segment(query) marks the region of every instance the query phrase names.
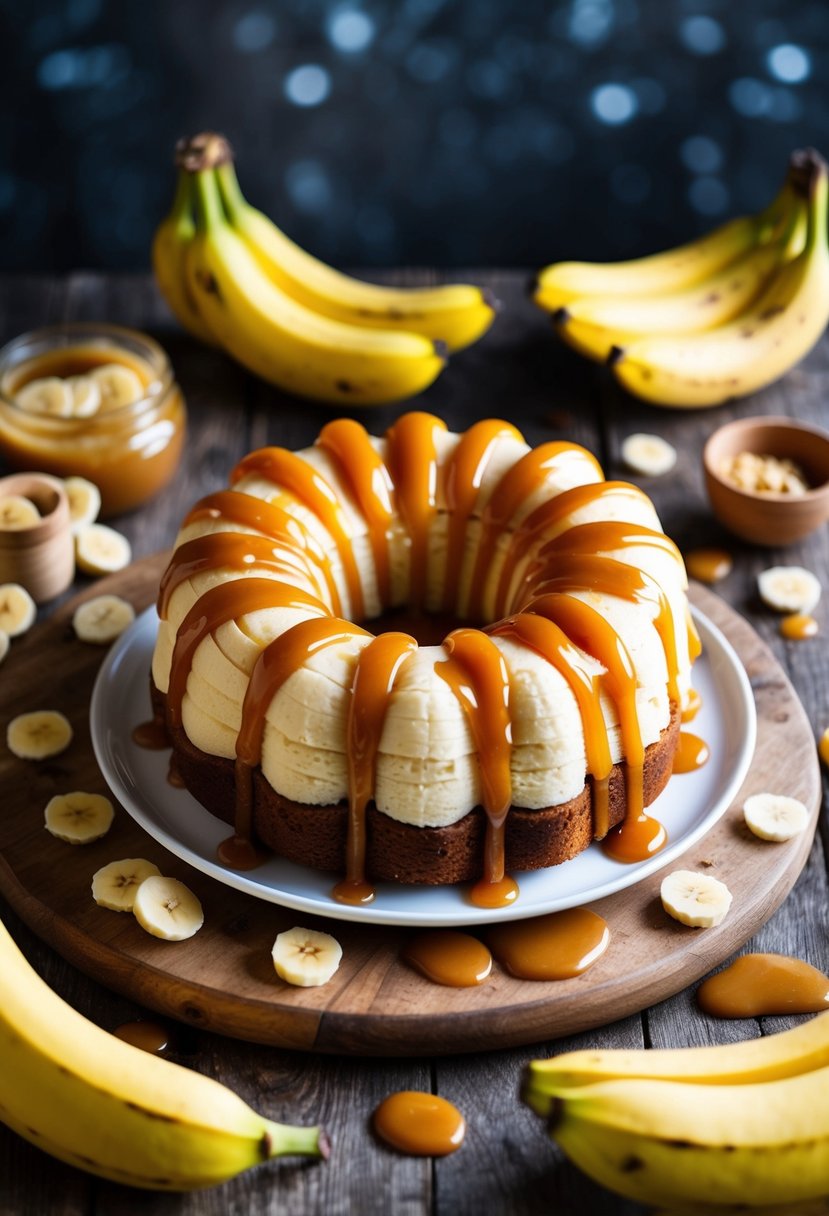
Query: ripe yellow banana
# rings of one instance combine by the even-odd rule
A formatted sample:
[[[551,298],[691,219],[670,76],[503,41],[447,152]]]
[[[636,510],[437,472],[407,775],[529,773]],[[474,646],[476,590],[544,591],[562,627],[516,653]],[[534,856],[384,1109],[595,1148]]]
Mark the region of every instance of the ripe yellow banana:
[[[812,151],[802,154],[800,161],[808,204],[808,226],[804,248],[798,256],[780,268],[756,301],[740,317],[717,329],[700,335],[655,337],[637,340],[611,357],[614,374],[621,384],[635,395],[653,403],[677,407],[711,406],[752,392],[773,382],[807,354],[823,333],[829,318],[829,247],[827,243],[827,165]]]
[[[248,204],[240,190],[228,144],[218,136],[219,141],[214,158],[222,198],[231,226],[244,241],[274,284],[303,305],[325,316],[354,325],[404,330],[442,341],[451,353],[476,341],[489,329],[495,317],[496,303],[490,292],[470,284],[451,284],[420,288],[396,288],[359,281],[336,270],[306,252],[282,232],[268,217]]]
[[[558,1092],[548,1117],[549,1132],[575,1164],[610,1189],[639,1202],[657,1204],[792,1204],[829,1195],[829,1067],[796,1076],[746,1085],[711,1086],[683,1082],[631,1079],[606,1081]]]
[[[172,209],[156,230],[152,245],[152,263],[156,281],[163,297],[180,324],[196,337],[212,345],[214,340],[209,328],[200,315],[190,292],[185,275],[185,260],[188,246],[196,232],[192,202],[192,183],[190,175],[180,170]]]
[[[326,1138],[319,1128],[297,1128],[274,1123],[257,1114],[236,1095],[216,1081],[134,1048],[85,1019],[50,989],[30,967],[4,927],[0,923],[0,1120],[33,1144],[73,1166],[115,1181],[142,1188],[184,1191],[214,1185],[272,1157],[289,1153],[320,1158],[329,1155]]]
[[[410,397],[426,389],[446,363],[441,345],[419,334],[358,327],[324,317],[287,296],[266,274],[245,243],[226,223],[213,170],[195,173],[198,229],[187,253],[186,273],[191,292],[217,341],[250,370],[286,390],[337,405],[373,405]]]
[[[529,1065],[525,1091],[538,1114],[549,1114],[556,1092],[600,1081],[624,1079],[657,1079],[713,1085],[751,1084],[800,1074],[829,1066],[829,1015],[828,1011],[790,1030],[733,1044],[680,1049],[602,1050],[583,1050],[533,1062]]]

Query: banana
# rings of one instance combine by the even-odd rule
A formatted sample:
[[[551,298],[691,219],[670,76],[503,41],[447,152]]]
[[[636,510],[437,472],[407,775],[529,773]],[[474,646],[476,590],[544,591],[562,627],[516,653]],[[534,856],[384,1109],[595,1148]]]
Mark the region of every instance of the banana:
[[[178,880],[157,875],[152,875],[139,884],[134,896],[133,911],[139,924],[151,935],[169,941],[180,941],[190,938],[201,928],[204,918],[202,906],[195,894],[183,883]]]
[[[199,230],[188,248],[186,263],[191,293],[216,338],[228,352],[256,374],[290,392],[336,404],[364,405],[384,403],[416,395],[430,385],[446,364],[440,345],[419,334],[362,328],[324,317],[292,299],[268,278],[243,240],[224,221],[217,185],[211,170],[196,174]]]
[[[20,495],[5,495],[0,500],[0,531],[19,531],[35,526],[40,522],[41,517],[37,506],[29,499]]]
[[[717,926],[724,920],[730,908],[732,896],[725,884],[709,875],[680,869],[668,875],[661,882],[660,897],[664,909],[672,918],[688,926],[706,928]]]
[[[829,1066],[797,1075],[745,1085],[711,1085],[666,1080],[632,1079],[602,1081],[572,1089],[545,1090],[537,1103],[533,1073],[524,1089],[524,1100],[548,1118],[551,1135],[575,1164],[610,1189],[644,1204],[743,1204],[749,1211],[753,1205],[792,1204],[825,1196],[829,1191]]]
[[[10,638],[18,636],[27,631],[34,623],[37,611],[35,603],[29,592],[21,585],[12,583],[0,585],[0,630]]]
[[[130,858],[112,862],[100,868],[92,876],[92,894],[96,904],[104,908],[115,911],[133,911],[135,896],[138,888],[148,877],[161,875],[158,867],[151,862],[141,858]]]
[[[144,385],[135,371],[119,363],[112,363],[100,366],[90,373],[90,377],[100,393],[99,409],[103,412],[107,412],[131,405],[142,399],[145,394]]]
[[[808,228],[803,252],[780,268],[751,307],[731,322],[703,334],[663,336],[639,339],[612,354],[610,362],[616,379],[631,393],[652,403],[681,408],[708,406],[751,393],[775,381],[808,353],[821,336],[829,319],[829,245],[827,241],[827,194],[829,187],[826,162],[813,151],[800,154],[797,164],[803,173],[804,190],[808,196]]]
[[[764,792],[749,796],[743,805],[744,820],[752,833],[762,839],[775,842],[784,842],[804,831],[809,823],[809,812],[801,801],[792,797]]]
[[[159,1057],[150,1056],[92,1024],[57,996],[31,968],[0,923],[0,1119],[33,1144],[72,1165],[117,1182],[150,1189],[182,1191],[216,1185],[261,1162],[285,1153],[327,1158],[329,1151],[326,1135],[318,1127],[296,1128],[271,1122],[256,1113],[236,1095],[217,1082]]]
[[[787,613],[811,613],[820,599],[822,589],[819,581],[813,573],[803,567],[791,566],[776,566],[761,572],[757,577],[758,591],[763,602],[774,610]]]
[[[334,937],[326,933],[297,927],[277,935],[272,951],[274,967],[280,978],[293,985],[304,987],[319,986],[327,982],[338,969],[342,956],[342,949]]]
[[[99,384],[89,375],[68,376],[65,381],[72,394],[72,405],[71,416],[78,418],[83,418],[92,416],[98,412],[102,402],[102,396]]]
[[[101,507],[101,496],[98,487],[90,481],[80,476],[72,476],[64,480],[64,488],[67,495],[69,506],[71,529],[74,536],[82,528],[96,521]]]
[[[73,736],[71,724],[61,712],[49,710],[29,711],[17,716],[8,723],[6,735],[7,747],[18,758],[36,760],[45,759],[61,753],[69,746]]]
[[[131,559],[131,546],[124,536],[106,525],[94,523],[81,528],[75,535],[75,554],[78,567],[85,573],[95,576],[116,572],[127,566]]]
[[[181,169],[179,173],[175,197],[171,211],[158,227],[153,238],[151,257],[156,282],[163,297],[180,324],[194,336],[211,346],[216,344],[210,329],[199,313],[195,302],[191,297],[185,270],[185,263],[188,247],[196,232],[192,201],[192,182],[190,174]]]
[[[72,621],[74,632],[83,641],[98,644],[108,644],[118,637],[135,619],[135,611],[131,604],[120,597],[113,595],[102,595],[86,601],[75,610]]]
[[[625,438],[621,446],[622,461],[635,473],[648,476],[657,476],[665,474],[673,468],[677,459],[676,449],[660,436],[642,433],[635,433]]]
[[[20,408],[30,413],[58,417],[71,417],[73,410],[73,397],[71,388],[63,378],[52,376],[31,381],[16,393],[16,401]]]
[[[10,642],[9,635],[0,629],[0,664],[4,660],[8,653],[10,646]]]
[[[71,844],[86,844],[102,838],[110,829],[114,816],[114,809],[110,800],[103,795],[78,791],[52,797],[46,805],[44,816],[45,827],[54,837]]]

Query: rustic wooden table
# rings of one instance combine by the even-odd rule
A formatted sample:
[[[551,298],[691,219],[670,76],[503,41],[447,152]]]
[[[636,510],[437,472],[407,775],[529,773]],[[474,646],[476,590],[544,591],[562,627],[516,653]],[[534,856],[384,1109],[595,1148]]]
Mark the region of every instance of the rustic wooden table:
[[[286,1122],[324,1122],[335,1146],[327,1166],[272,1164],[213,1192],[182,1196],[133,1191],[89,1177],[45,1156],[0,1126],[0,1213],[56,1216],[213,1213],[417,1216],[424,1213],[477,1213],[635,1216],[644,1209],[611,1196],[578,1173],[547,1140],[539,1120],[517,1101],[518,1078],[526,1061],[570,1046],[667,1046],[735,1041],[784,1028],[788,1019],[723,1022],[699,1014],[691,990],[615,1024],[575,1039],[498,1053],[407,1061],[314,1056],[261,1047],[186,1028],[178,1037],[176,1059],[232,1086],[263,1113]],[[829,338],[781,383],[750,399],[709,411],[673,412],[640,405],[622,394],[603,370],[589,366],[555,341],[545,320],[525,299],[523,274],[488,273],[471,276],[494,287],[505,307],[489,337],[460,356],[418,404],[442,416],[456,431],[485,416],[501,416],[519,425],[531,444],[567,436],[597,453],[608,476],[626,476],[619,460],[621,440],[639,429],[664,435],[681,453],[675,472],[647,483],[666,530],[682,546],[725,543],[736,555],[734,570],[716,590],[749,619],[777,655],[802,699],[816,735],[829,723],[829,634],[824,603],[817,610],[824,632],[808,643],[783,642],[773,617],[757,600],[756,572],[779,561],[805,565],[829,582],[829,532],[824,528],[796,548],[778,552],[737,545],[722,532],[707,507],[701,472],[701,447],[710,431],[733,416],[781,413],[816,422],[829,420]],[[131,540],[136,558],[170,545],[183,512],[196,498],[224,483],[231,464],[247,450],[271,441],[298,448],[310,442],[330,414],[320,408],[285,397],[178,331],[148,278],[78,274],[59,280],[18,277],[0,280],[0,325],[3,341],[29,328],[67,320],[107,320],[150,330],[167,348],[190,408],[190,434],[181,474],[159,499],[116,524]],[[438,1161],[398,1156],[373,1139],[368,1122],[373,1109],[390,1091],[405,1089],[433,1090],[457,1104],[466,1116],[469,1132],[461,1152]],[[745,949],[787,952],[829,970],[828,822],[824,816],[807,865],[787,901]],[[62,996],[86,1015],[109,1029],[144,1012],[88,980],[45,946],[0,902],[0,914],[35,967]],[[404,407],[389,407],[359,416],[370,428],[382,431]],[[421,273],[405,276],[412,283],[429,278]]]

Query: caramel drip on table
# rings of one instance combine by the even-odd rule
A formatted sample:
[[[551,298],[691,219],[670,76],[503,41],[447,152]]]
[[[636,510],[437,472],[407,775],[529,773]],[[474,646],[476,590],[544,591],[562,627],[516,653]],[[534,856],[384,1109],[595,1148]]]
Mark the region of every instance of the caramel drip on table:
[[[465,1121],[459,1110],[440,1096],[413,1091],[401,1091],[386,1098],[375,1110],[373,1122],[375,1131],[379,1137],[401,1152],[417,1156],[444,1156],[458,1149],[465,1136]]]
[[[459,988],[478,986],[490,976],[492,965],[492,955],[485,945],[470,934],[448,929],[440,929],[419,934],[406,945],[402,955],[404,960],[431,981],[440,985]]]
[[[688,693],[687,703],[681,714],[681,720],[683,724],[692,721],[698,714],[702,706],[702,698],[698,691],[693,688],[689,688]]]
[[[424,605],[427,590],[428,546],[430,528],[437,511],[438,475],[439,469],[434,437],[435,429],[446,431],[446,424],[431,414],[415,411],[403,415],[386,433],[388,444],[387,462],[396,491],[397,509],[410,539],[411,553],[408,603],[411,608]]]
[[[248,534],[229,532],[222,532],[202,536],[181,545],[176,549],[161,579],[157,607],[159,617],[163,620],[167,617],[170,601],[176,589],[194,575],[214,570],[227,568],[238,571],[266,566],[283,575],[288,581],[298,576],[313,579],[308,569],[303,567],[301,554],[277,548],[270,538]]]
[[[819,625],[817,619],[807,614],[797,613],[783,617],[779,626],[779,632],[785,639],[798,641],[806,640],[817,635],[819,631]]]
[[[511,537],[502,568],[495,600],[495,612],[499,615],[506,612],[508,596],[517,566],[536,546],[544,542],[549,532],[554,531],[566,523],[570,515],[605,499],[639,500],[649,504],[650,500],[642,491],[629,483],[610,481],[573,487],[540,504],[518,527]]]
[[[743,1018],[773,1015],[816,1013],[829,1009],[829,977],[805,962],[782,955],[767,953],[742,955],[732,964],[703,983],[697,991],[697,1002],[705,1013],[725,1018]]]
[[[385,633],[376,637],[360,652],[354,676],[348,713],[347,736],[349,803],[345,879],[335,886],[332,893],[335,899],[342,903],[363,905],[374,900],[374,891],[365,876],[366,834],[366,811],[368,804],[375,796],[377,757],[390,696],[403,664],[418,649],[415,639],[403,633]]]
[[[394,516],[395,491],[387,467],[373,445],[366,429],[354,420],[343,418],[329,423],[322,429],[316,442],[334,462],[340,475],[350,488],[366,521],[375,568],[381,605],[388,606],[391,598],[389,544],[388,531]]]
[[[593,780],[593,826],[595,839],[602,839],[609,831],[609,779],[612,763],[606,725],[601,707],[599,677],[586,668],[582,654],[574,647],[565,633],[551,620],[535,614],[523,613],[499,623],[487,631],[490,635],[510,637],[530,648],[552,665],[567,682],[576,699],[582,722],[588,771]]]
[[[489,637],[478,630],[462,628],[450,633],[443,644],[450,658],[435,663],[435,671],[450,687],[459,701],[468,722],[479,760],[482,786],[482,804],[487,820],[484,851],[483,879],[472,888],[471,900],[478,907],[498,907],[512,901],[517,893],[517,884],[505,875],[505,823],[512,801],[512,787],[510,766],[512,739],[509,703],[510,679],[503,656]]]
[[[166,1051],[170,1044],[170,1032],[162,1024],[148,1020],[136,1020],[124,1023],[116,1027],[111,1033],[117,1038],[151,1054],[161,1054]]]
[[[251,578],[231,581],[209,589],[190,610],[179,625],[173,651],[167,697],[167,712],[169,724],[174,727],[181,727],[181,707],[194,655],[202,641],[222,625],[256,611],[272,608],[294,608],[309,609],[330,621],[330,614],[321,600],[298,588],[271,579]]]
[[[589,969],[604,953],[610,943],[610,931],[604,919],[586,908],[573,908],[560,912],[492,927],[486,933],[486,939],[498,962],[516,978],[538,981],[554,981],[574,978]]]
[[[333,614],[340,615],[342,606],[339,592],[325,551],[303,522],[282,508],[241,491],[223,490],[208,495],[197,502],[183,521],[182,528],[204,520],[229,522],[249,528],[299,550],[305,558],[316,566],[325,580]]]
[[[674,757],[672,771],[677,774],[687,773],[699,770],[706,764],[710,756],[710,750],[706,742],[691,732],[681,731],[678,746]]]
[[[464,433],[453,452],[445,470],[445,493],[449,519],[448,541],[444,583],[443,608],[447,612],[457,608],[456,602],[468,522],[475,506],[485,472],[498,441],[503,438],[513,438],[523,443],[522,434],[509,423],[494,418],[477,422]],[[480,601],[473,599],[469,602],[475,606]]]
[[[700,548],[688,552],[685,556],[685,565],[689,576],[707,584],[712,584],[718,582],[727,577],[733,567],[733,556],[728,551],[719,549]]]
[[[482,517],[482,532],[470,588],[470,603],[480,603],[491,563],[495,553],[498,538],[508,527],[517,511],[538,489],[553,471],[575,461],[588,463],[603,482],[603,471],[593,455],[578,445],[563,440],[543,444],[528,452],[502,476],[485,507]]]
[[[333,538],[340,557],[349,594],[351,613],[357,620],[364,614],[364,602],[361,581],[353,550],[351,529],[333,488],[317,470],[295,453],[279,447],[266,447],[250,454],[242,459],[231,474],[231,482],[235,483],[247,476],[261,477],[295,498],[317,517]]]
[[[268,645],[259,655],[251,673],[242,708],[242,721],[236,744],[235,783],[236,797],[235,820],[235,835],[249,841],[253,833],[253,801],[252,772],[261,762],[266,713],[274,697],[282,686],[313,654],[330,645],[345,642],[358,636],[371,637],[367,632],[351,622],[331,617],[310,619],[299,623],[288,629]]]

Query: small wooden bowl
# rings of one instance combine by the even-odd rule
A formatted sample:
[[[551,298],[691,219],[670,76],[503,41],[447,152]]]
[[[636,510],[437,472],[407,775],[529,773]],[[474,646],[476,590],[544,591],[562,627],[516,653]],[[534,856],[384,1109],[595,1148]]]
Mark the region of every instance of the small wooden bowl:
[[[43,473],[18,473],[0,479],[0,496],[19,495],[30,499],[40,511],[41,518],[29,527],[11,531],[0,531],[0,583],[17,583],[26,588],[38,604],[46,603],[67,589],[74,577],[74,545],[71,531],[69,505],[62,481]]]
[[[756,544],[771,547],[790,545],[805,537],[829,519],[829,433],[817,427],[784,417],[751,417],[736,420],[721,427],[713,433],[705,445],[703,458],[706,486],[714,513],[723,525],[736,536]],[[802,469],[812,489],[801,496],[745,490],[734,485],[720,473],[723,463],[744,452],[790,459]]]

